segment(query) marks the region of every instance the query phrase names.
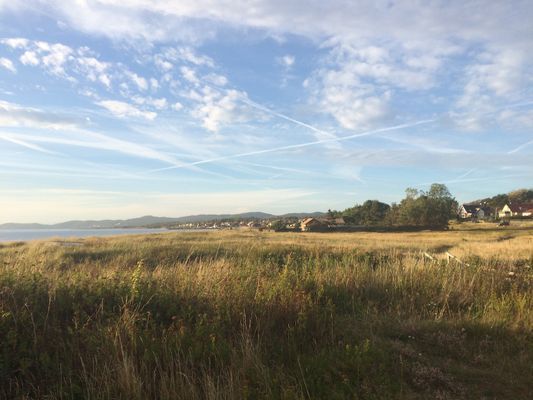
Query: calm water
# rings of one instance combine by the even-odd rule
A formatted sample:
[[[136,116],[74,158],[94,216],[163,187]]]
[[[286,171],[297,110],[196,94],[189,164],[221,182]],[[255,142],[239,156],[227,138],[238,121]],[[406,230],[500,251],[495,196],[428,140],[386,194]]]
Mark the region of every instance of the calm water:
[[[85,229],[81,230],[67,229],[18,229],[16,230],[0,229],[0,242],[19,241],[25,241],[37,239],[60,238],[78,238],[100,236],[128,235],[139,234],[161,233],[164,232],[177,232],[164,229],[152,229],[132,228],[130,229]]]

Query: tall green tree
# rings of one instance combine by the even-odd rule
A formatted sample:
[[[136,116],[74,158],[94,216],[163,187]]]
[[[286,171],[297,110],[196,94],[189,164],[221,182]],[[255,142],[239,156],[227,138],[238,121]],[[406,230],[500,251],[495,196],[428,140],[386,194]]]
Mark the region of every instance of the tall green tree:
[[[431,185],[430,190],[426,192],[410,188],[406,189],[406,196],[402,201],[396,211],[397,215],[397,224],[412,226],[445,227],[453,217],[457,208],[457,202],[451,194],[446,186],[442,184],[435,183]]]
[[[380,225],[385,223],[384,220],[390,208],[390,206],[377,200],[367,200],[361,205],[356,205],[343,211],[343,216],[346,222],[358,225]]]

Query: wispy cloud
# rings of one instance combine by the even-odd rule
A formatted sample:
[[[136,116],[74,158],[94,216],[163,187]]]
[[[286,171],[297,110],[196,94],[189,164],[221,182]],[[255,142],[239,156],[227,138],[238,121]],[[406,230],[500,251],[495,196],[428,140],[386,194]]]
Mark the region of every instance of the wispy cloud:
[[[0,67],[2,67],[8,70],[13,73],[16,73],[17,71],[13,63],[10,59],[4,57],[0,57]]]
[[[112,100],[104,100],[96,103],[98,105],[103,107],[109,111],[114,115],[121,118],[134,117],[132,118],[139,117],[149,120],[154,120],[157,116],[157,112],[147,111],[143,111],[128,103],[120,101]]]
[[[40,109],[32,107],[26,107],[18,104],[0,100],[0,126],[9,127],[24,127],[41,129],[64,130],[74,129],[84,122],[82,119],[66,114],[60,114],[53,112],[46,112]]]

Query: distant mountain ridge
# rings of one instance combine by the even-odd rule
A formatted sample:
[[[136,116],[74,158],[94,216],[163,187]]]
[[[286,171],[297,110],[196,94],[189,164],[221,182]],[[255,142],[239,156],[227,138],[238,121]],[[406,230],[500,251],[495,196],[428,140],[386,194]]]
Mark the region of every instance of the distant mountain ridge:
[[[145,216],[136,218],[121,220],[75,220],[54,224],[24,223],[8,223],[0,224],[0,229],[99,229],[122,228],[139,228],[163,226],[178,223],[196,223],[229,219],[264,219],[296,217],[299,218],[324,216],[323,212],[301,213],[290,213],[277,216],[277,215],[261,212],[248,212],[237,214],[206,214],[186,216],[174,218],[168,217]]]

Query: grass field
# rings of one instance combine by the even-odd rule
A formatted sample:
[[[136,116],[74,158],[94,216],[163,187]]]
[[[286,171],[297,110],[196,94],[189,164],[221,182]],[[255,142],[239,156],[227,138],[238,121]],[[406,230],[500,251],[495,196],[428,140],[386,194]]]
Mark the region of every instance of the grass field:
[[[95,399],[532,399],[533,385],[533,228],[514,226],[499,229],[483,224],[465,224],[444,232],[388,233],[275,233],[244,231],[180,233],[67,241],[41,241],[0,245],[0,398]],[[446,260],[446,251],[461,260]],[[422,256],[425,251],[436,260]]]

